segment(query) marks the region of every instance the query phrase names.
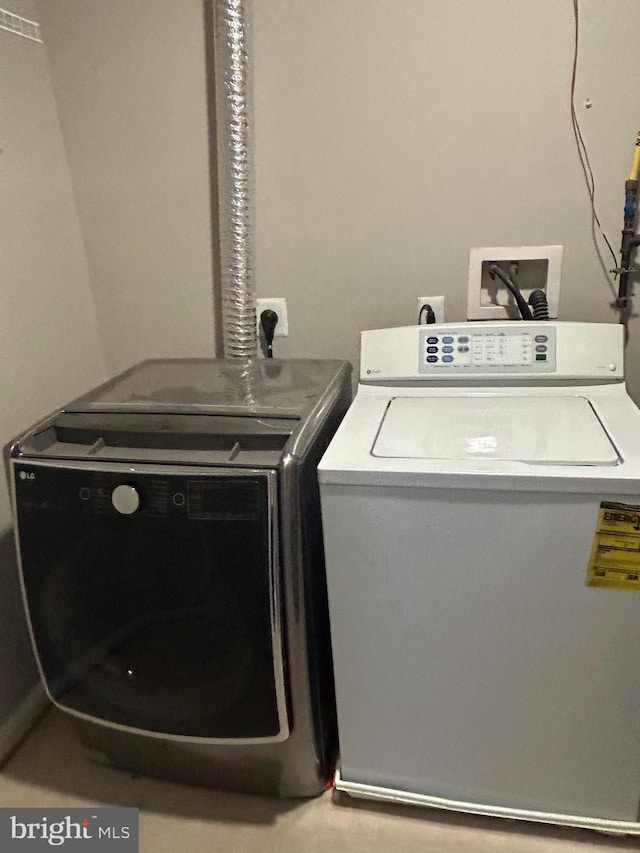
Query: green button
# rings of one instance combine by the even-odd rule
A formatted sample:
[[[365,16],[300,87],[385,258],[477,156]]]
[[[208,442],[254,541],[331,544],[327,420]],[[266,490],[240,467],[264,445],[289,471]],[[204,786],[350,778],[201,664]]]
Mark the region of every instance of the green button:
[[[536,354],[536,361],[546,361],[547,359],[547,355],[545,354]]]

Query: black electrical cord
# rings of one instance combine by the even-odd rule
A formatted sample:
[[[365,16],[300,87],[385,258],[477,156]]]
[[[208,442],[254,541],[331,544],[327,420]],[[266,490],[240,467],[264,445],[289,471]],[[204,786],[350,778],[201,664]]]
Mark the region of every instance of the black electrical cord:
[[[518,287],[503,271],[496,263],[489,265],[488,270],[489,273],[498,277],[505,285],[513,296],[517,304],[522,320],[530,320],[534,319],[531,311],[527,303]]]
[[[430,304],[425,303],[421,306],[418,319],[418,325],[422,325],[422,317],[424,312],[426,311],[426,324],[434,324],[436,321],[435,314]]]
[[[261,312],[260,319],[260,323],[263,332],[266,345],[266,358],[273,358],[273,349],[272,344],[278,319],[278,314],[271,309],[266,309]]]

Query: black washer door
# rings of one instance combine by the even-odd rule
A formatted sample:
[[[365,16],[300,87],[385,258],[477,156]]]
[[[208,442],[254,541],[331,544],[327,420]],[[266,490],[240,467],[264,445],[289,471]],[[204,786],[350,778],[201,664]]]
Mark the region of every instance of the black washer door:
[[[279,617],[275,499],[275,471],[193,474],[187,469],[115,466],[106,470],[15,464],[19,543],[26,602],[39,663],[50,695],[61,707],[110,723],[169,735],[220,740],[280,740],[287,736]]]

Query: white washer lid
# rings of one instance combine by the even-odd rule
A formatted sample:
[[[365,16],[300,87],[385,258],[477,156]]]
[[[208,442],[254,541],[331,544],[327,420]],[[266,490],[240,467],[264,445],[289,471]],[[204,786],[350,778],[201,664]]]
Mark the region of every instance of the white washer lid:
[[[540,464],[608,466],[617,464],[619,460],[617,452],[587,399],[583,397],[512,397],[500,395],[468,396],[398,397],[392,399],[387,409],[372,451],[373,456],[392,458],[506,460]]]

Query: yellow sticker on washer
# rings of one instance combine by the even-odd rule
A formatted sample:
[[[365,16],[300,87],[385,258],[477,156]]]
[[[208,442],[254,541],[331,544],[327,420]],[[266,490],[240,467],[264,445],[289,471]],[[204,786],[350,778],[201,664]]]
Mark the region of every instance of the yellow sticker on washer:
[[[594,537],[587,572],[586,582],[588,586],[614,588],[624,590],[640,590],[640,506],[614,502],[601,502],[596,531]]]

